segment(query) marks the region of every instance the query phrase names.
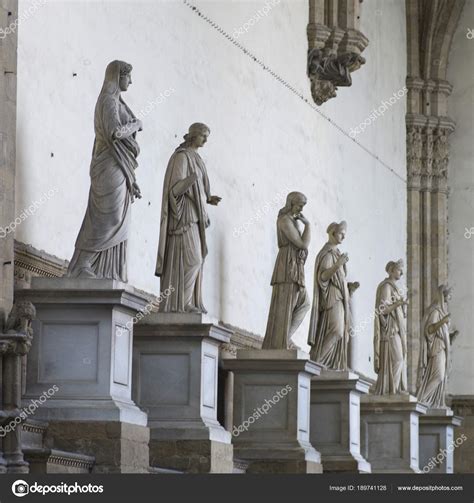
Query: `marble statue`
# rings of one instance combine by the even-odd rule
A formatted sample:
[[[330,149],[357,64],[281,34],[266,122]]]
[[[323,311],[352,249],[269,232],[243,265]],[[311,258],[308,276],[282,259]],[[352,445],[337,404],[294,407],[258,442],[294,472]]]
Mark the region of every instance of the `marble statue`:
[[[417,396],[420,402],[426,404],[431,408],[446,408],[445,400],[447,379],[449,374],[451,353],[451,343],[458,334],[458,330],[450,331],[450,314],[447,309],[447,303],[450,298],[451,290],[445,285],[440,285],[437,290],[434,301],[428,309],[423,321],[423,332],[421,336],[420,355],[418,369]]]
[[[403,274],[404,265],[402,260],[388,262],[385,269],[389,276],[379,284],[376,294],[374,329],[374,369],[377,374],[377,381],[375,387],[374,394],[381,395],[407,393],[407,369],[406,365],[407,357],[406,308],[408,303],[403,297],[402,293],[398,287],[397,282]]]
[[[310,307],[310,303],[305,286],[304,267],[307,256],[310,239],[310,224],[301,212],[307,201],[306,196],[299,192],[290,192],[287,197],[285,206],[279,211],[277,222],[278,253],[271,281],[272,288],[272,296],[265,337],[262,349],[289,349],[291,345],[291,338],[303,320]],[[305,226],[302,233],[297,226],[299,221]]]
[[[333,370],[348,370],[348,347],[351,327],[350,304],[350,296],[359,286],[358,282],[348,283],[346,279],[346,264],[348,260],[348,253],[341,253],[337,246],[344,240],[347,226],[345,221],[338,223],[332,222],[327,229],[329,239],[319,253],[315,261],[314,280],[314,292],[308,340],[308,344],[312,346],[311,353],[311,359]]]
[[[203,265],[207,255],[206,230],[210,223],[205,204],[218,205],[222,198],[210,194],[210,186],[206,167],[197,150],[207,142],[211,130],[203,123],[193,123],[184,137],[184,142],[180,144],[170,158],[164,180],[158,253],[155,274],[161,278],[160,290],[170,295],[162,295],[163,299],[159,309],[162,312],[176,312],[207,313],[203,304],[201,288]]]
[[[136,138],[137,132],[142,130],[142,123],[134,115],[122,98],[121,93],[127,90],[132,81],[131,76],[132,66],[122,61],[113,61],[107,66],[103,86],[96,105],[94,118],[95,138],[90,169],[91,185],[86,213],[75,246],[75,251],[66,274],[70,277],[108,279],[114,279],[127,282],[126,256],[131,214],[131,205],[135,198],[141,198],[140,190],[136,182],[135,171],[138,165],[136,159],[139,153],[139,148]]]

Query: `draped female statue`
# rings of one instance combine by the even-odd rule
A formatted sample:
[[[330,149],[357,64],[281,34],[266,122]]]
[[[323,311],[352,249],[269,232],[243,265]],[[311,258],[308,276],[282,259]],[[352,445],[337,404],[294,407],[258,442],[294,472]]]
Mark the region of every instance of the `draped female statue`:
[[[288,194],[285,206],[280,210],[277,221],[278,253],[272,277],[271,284],[273,288],[265,338],[262,349],[289,349],[292,336],[303,320],[309,308],[310,304],[305,286],[304,266],[308,253],[308,248],[310,240],[310,224],[301,212],[307,201],[306,196],[299,192],[292,192]],[[298,220],[304,224],[304,231],[300,232],[298,225]]]
[[[403,260],[391,261],[386,265],[387,278],[379,284],[376,294],[374,329],[374,369],[378,376],[374,392],[379,395],[392,394],[407,392],[407,371],[406,364],[407,354],[406,309],[407,301],[403,298],[402,293],[396,284],[403,274]]]
[[[193,123],[184,137],[184,142],[178,146],[169,161],[164,180],[159,241],[155,275],[161,277],[161,289],[163,301],[160,305],[160,312],[171,312],[206,313],[202,298],[202,272],[205,259],[207,255],[206,228],[211,224],[206,209],[206,204],[218,205],[222,198],[210,194],[210,185],[206,167],[197,150],[207,142],[211,130],[203,123]],[[169,295],[162,294],[169,291]]]
[[[348,260],[348,253],[341,253],[338,246],[344,240],[347,227],[346,221],[338,223],[334,222],[327,227],[328,240],[319,253],[315,261],[314,278],[314,292],[308,340],[308,344],[312,346],[311,359],[333,370],[346,370],[348,366],[348,348],[351,324],[350,303],[350,294],[360,286],[358,282],[348,283],[346,277],[346,264]]]
[[[420,402],[427,404],[431,408],[446,408],[445,400],[447,379],[449,374],[451,353],[451,344],[458,332],[456,331],[450,332],[450,314],[447,309],[447,302],[450,298],[450,289],[445,285],[439,285],[433,302],[427,311],[423,321],[423,331],[421,338],[420,353],[418,371],[417,396]]]
[[[129,234],[131,206],[135,198],[141,198],[140,190],[136,182],[135,173],[139,148],[136,138],[136,133],[142,130],[142,123],[134,115],[121,96],[122,92],[126,91],[131,83],[132,66],[122,61],[113,61],[107,66],[103,86],[96,105],[94,118],[95,138],[90,169],[91,185],[86,213],[75,246],[75,251],[70,263],[67,274],[69,277],[111,279],[127,282],[127,242]]]

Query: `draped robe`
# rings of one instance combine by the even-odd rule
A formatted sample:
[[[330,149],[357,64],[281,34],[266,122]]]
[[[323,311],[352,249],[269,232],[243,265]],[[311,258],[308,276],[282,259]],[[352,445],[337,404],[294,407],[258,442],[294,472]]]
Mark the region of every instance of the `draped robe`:
[[[160,312],[184,312],[191,310],[206,312],[202,300],[201,288],[203,263],[207,254],[206,229],[210,224],[206,209],[206,205],[210,195],[210,187],[206,167],[200,155],[193,149],[184,146],[178,148],[170,158],[164,181],[159,246],[155,274],[161,277],[162,302],[160,304]],[[197,180],[192,184],[191,175],[197,176]],[[170,295],[162,295],[165,290]]]
[[[98,278],[116,279],[127,282],[126,257],[127,242],[129,234],[131,204],[133,200],[132,186],[136,179],[134,171],[138,165],[136,159],[139,153],[139,147],[135,138],[136,132],[125,138],[120,133],[121,128],[128,125],[135,117],[132,112],[120,96],[119,89],[120,67],[118,62],[113,62],[107,69],[104,85],[96,105],[94,122],[95,130],[95,139],[90,169],[91,185],[86,213],[75,244],[75,251],[70,263],[67,274],[71,277],[79,277],[85,270]]]
[[[308,342],[312,346],[311,359],[326,366],[328,369],[343,370],[347,369],[350,320],[349,297],[345,265],[341,267],[327,280],[322,279],[322,274],[333,266],[341,255],[337,247],[327,242],[316,258],[314,276],[314,292]]]
[[[418,383],[417,396],[420,401],[428,405],[432,408],[442,408],[446,407],[445,398],[447,379],[449,372],[451,345],[449,330],[449,324],[444,324],[435,332],[430,335],[428,328],[433,324],[438,322],[447,315],[447,311],[442,292],[439,288],[438,293],[438,299],[431,305],[426,314],[423,325],[424,326],[421,343],[419,364],[418,371]]]
[[[262,349],[289,349],[291,337],[300,325],[304,318],[310,306],[305,286],[304,267],[308,252],[295,246],[288,238],[281,226],[283,219],[289,219],[299,233],[296,221],[287,214],[282,214],[277,221],[277,236],[279,249],[271,281],[272,288],[272,296],[266,331]]]
[[[374,370],[378,375],[374,393],[379,395],[394,394],[407,391],[406,361],[407,353],[407,346],[405,322],[405,312],[403,306],[399,306],[387,314],[384,306],[389,306],[395,302],[402,299],[401,293],[394,282],[387,278],[378,286],[376,296],[374,328]]]

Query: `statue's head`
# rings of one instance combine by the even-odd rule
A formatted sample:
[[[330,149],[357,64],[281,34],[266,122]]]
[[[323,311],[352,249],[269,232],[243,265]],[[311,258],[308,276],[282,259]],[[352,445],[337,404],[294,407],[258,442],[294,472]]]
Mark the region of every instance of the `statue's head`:
[[[104,93],[116,95],[121,91],[126,91],[132,82],[131,75],[133,66],[123,61],[115,60],[108,64],[106,69],[104,83],[102,91]]]
[[[121,91],[127,91],[128,88],[131,83],[132,85],[132,80],[131,76],[132,66],[129,64],[124,62],[120,62],[119,82],[119,86]]]
[[[446,284],[443,284],[438,287],[438,291],[440,299],[446,303],[450,300],[451,300],[452,294],[452,288],[450,287]]]
[[[193,123],[189,128],[188,133],[184,135],[184,145],[189,147],[198,148],[202,147],[206,143],[210,133],[210,128],[206,124],[200,123]]]
[[[279,215],[284,214],[289,214],[293,216],[300,214],[307,202],[307,198],[304,194],[300,192],[295,191],[291,192],[287,195],[285,206],[280,210]]]
[[[403,273],[404,263],[402,259],[401,259],[397,261],[389,261],[387,264],[385,269],[391,279],[398,280],[402,277]]]
[[[327,231],[329,237],[329,241],[333,244],[341,244],[345,237],[347,226],[346,221],[341,221],[340,223],[334,222],[328,226]]]

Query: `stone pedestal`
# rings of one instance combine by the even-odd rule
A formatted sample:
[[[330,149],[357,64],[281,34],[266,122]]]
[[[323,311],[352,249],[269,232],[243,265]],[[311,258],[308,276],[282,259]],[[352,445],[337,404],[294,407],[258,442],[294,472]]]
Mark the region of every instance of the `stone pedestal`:
[[[148,415],[148,424],[151,433],[150,450],[150,465],[194,473],[233,473],[233,451],[230,434],[217,421],[217,399],[219,348],[220,344],[229,342],[232,333],[223,327],[210,323],[204,315],[171,313],[151,313],[135,327],[134,352],[134,385],[133,396],[136,402]]]
[[[462,422],[462,418],[454,415],[453,411],[449,408],[442,409],[428,409],[425,415],[419,417],[419,466],[423,473],[454,473],[454,450],[463,443],[466,438],[460,437],[454,439],[454,428],[460,426]]]
[[[371,466],[361,454],[360,449],[360,396],[369,392],[370,383],[354,372],[346,371],[323,370],[320,376],[313,377],[311,388],[311,442],[321,453],[324,472],[350,472],[371,473]]]
[[[365,397],[361,400],[361,430],[363,454],[371,464],[373,473],[419,473],[419,416],[426,413],[426,406],[422,405],[414,396],[407,394],[381,396],[373,395]]]
[[[34,338],[27,364],[26,389],[23,399],[24,408],[35,404],[34,419],[46,420],[55,427],[61,441],[56,448],[92,455],[102,451],[103,447],[101,434],[102,430],[113,431],[113,435],[105,436],[115,447],[110,447],[99,470],[103,472],[126,472],[131,463],[122,463],[120,452],[126,451],[128,436],[133,444],[138,434],[139,438],[148,436],[146,414],[135,405],[131,398],[133,327],[133,317],[146,306],[147,300],[128,285],[112,280],[57,278],[33,278],[31,288],[17,291],[17,298],[31,301],[36,307],[37,318],[33,323]],[[147,442],[137,442],[133,450],[137,460],[131,471],[148,471],[148,460],[145,466],[140,460],[148,455]],[[85,442],[84,435],[90,425],[96,425],[99,434],[93,433]],[[122,434],[124,430],[135,430],[132,435]]]
[[[309,354],[295,350],[237,350],[237,358],[224,360],[223,367],[234,373],[233,441],[235,456],[250,462],[246,473],[322,473],[320,455],[310,443],[310,407],[311,377],[320,373],[321,367],[308,359]]]

